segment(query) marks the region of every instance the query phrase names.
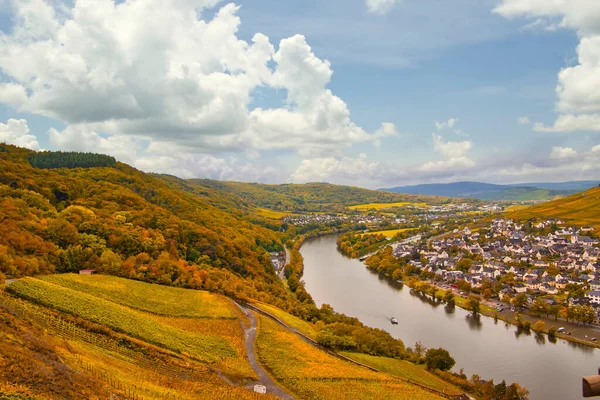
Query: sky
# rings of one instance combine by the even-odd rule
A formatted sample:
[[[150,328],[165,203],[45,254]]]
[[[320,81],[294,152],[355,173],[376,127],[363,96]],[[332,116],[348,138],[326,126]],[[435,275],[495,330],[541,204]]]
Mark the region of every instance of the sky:
[[[89,151],[111,155],[141,170],[179,176],[270,183],[326,182],[374,188],[412,184],[469,180],[506,183],[600,179],[600,1],[589,0],[236,0],[0,0],[0,141],[36,150]]]

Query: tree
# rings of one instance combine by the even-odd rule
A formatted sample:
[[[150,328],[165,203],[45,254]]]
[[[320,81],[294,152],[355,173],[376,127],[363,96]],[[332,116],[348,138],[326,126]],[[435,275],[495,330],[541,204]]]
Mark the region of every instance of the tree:
[[[533,330],[537,331],[538,332],[544,332],[546,328],[546,325],[544,321],[541,320],[537,320],[533,326]]]
[[[513,300],[513,305],[518,308],[524,308],[527,303],[528,299],[526,294],[524,293],[519,293]]]
[[[470,295],[468,298],[467,303],[468,310],[469,310],[475,315],[479,314],[481,305],[480,297],[474,295]]]
[[[420,357],[422,357],[425,353],[427,350],[425,346],[419,341],[418,340],[415,344],[414,349],[414,353]]]
[[[467,273],[472,266],[474,260],[467,258],[463,258],[457,262],[456,265],[456,269],[463,272]]]
[[[489,300],[492,296],[493,295],[491,290],[488,288],[486,288],[483,292],[483,298],[487,300]]]
[[[427,368],[430,370],[438,369],[444,371],[450,370],[455,364],[454,358],[450,355],[448,351],[442,348],[438,348],[436,349],[429,349],[425,356]]]
[[[530,309],[532,313],[536,314],[538,317],[542,315],[540,314],[546,313],[548,309],[548,305],[543,301],[539,299],[537,299],[533,301],[533,302]]]
[[[453,306],[455,305],[455,301],[454,294],[452,290],[449,289],[445,291],[444,297],[444,301],[449,305]]]

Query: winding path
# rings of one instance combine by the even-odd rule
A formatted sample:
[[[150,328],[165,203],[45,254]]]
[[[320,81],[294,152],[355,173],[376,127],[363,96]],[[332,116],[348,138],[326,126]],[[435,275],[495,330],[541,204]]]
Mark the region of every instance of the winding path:
[[[295,399],[291,396],[275,383],[275,382],[259,363],[256,358],[255,348],[255,344],[257,332],[257,325],[256,318],[253,313],[238,304],[238,306],[251,322],[249,327],[242,323],[245,333],[245,348],[249,363],[259,378],[259,382],[254,382],[246,386],[247,389],[252,390],[255,384],[263,384],[267,389],[267,393],[274,395],[286,400],[293,400]]]

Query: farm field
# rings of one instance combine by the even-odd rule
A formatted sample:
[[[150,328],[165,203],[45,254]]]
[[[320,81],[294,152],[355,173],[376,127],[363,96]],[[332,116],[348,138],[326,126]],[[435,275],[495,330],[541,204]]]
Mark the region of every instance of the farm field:
[[[427,207],[427,203],[422,202],[416,203],[418,202],[396,202],[394,203],[370,203],[350,206],[347,208],[354,210],[367,211],[372,209],[379,210],[393,208],[398,208],[408,206],[423,207]]]
[[[278,308],[264,303],[253,303],[254,306],[259,308],[269,313],[284,322],[289,326],[296,329],[300,332],[313,339],[316,340],[317,333],[314,327],[309,323]]]
[[[230,385],[204,364],[156,347],[150,344],[105,331],[101,334],[88,331],[62,319],[66,315],[53,312],[33,303],[0,293],[0,318],[7,323],[0,326],[0,365],[13,366],[0,371],[0,398],[15,399],[35,398],[40,399],[73,398],[103,399],[112,397],[135,399],[256,399],[276,399],[270,395],[262,396],[242,388]],[[13,314],[25,312],[28,318],[17,320]],[[5,373],[13,382],[16,378],[17,384],[9,384],[3,380]],[[44,321],[44,330],[36,326],[39,321]]]
[[[415,228],[406,228],[402,229],[386,230],[370,232],[366,232],[362,235],[377,235],[381,234],[388,238],[393,238],[396,234],[415,230]]]
[[[463,394],[461,390],[453,386],[425,370],[425,368],[407,361],[367,355],[360,353],[356,353],[342,352],[342,354],[352,359],[375,368],[379,370],[401,378],[404,378],[446,393],[454,395],[458,395]]]
[[[101,298],[96,295],[80,292],[48,282],[33,278],[24,278],[12,284],[8,289],[10,293],[30,301],[69,314],[78,316],[92,322],[104,325],[114,330],[155,345],[179,353],[186,353],[192,358],[205,363],[216,364],[247,363],[239,349],[239,341],[232,341],[229,337],[218,334],[223,327],[226,332],[229,327],[223,326],[218,329],[211,327],[212,334],[201,332],[197,329],[189,330],[182,320],[177,321],[172,318],[159,316],[133,309]],[[238,374],[244,367],[234,369],[232,373]],[[199,327],[202,320],[190,320],[198,321]]]
[[[257,344],[258,357],[260,361],[271,373],[293,396],[303,399],[330,399],[334,400],[359,399],[396,399],[433,400],[442,398],[428,391],[387,374],[374,372],[339,359],[315,348],[302,340],[298,336],[283,329],[273,321],[265,317],[259,316],[260,326]]]
[[[259,216],[266,218],[279,220],[291,215],[296,215],[288,212],[284,212],[276,211],[264,208],[258,208],[257,207],[256,212]]]
[[[527,209],[531,207],[531,205],[511,205],[505,209],[505,212],[510,212],[519,211]]]
[[[38,279],[83,293],[92,294],[109,301],[154,314],[172,317],[237,319],[232,302],[227,298],[204,291],[183,289],[151,284],[105,275],[93,275],[63,274],[39,277]]]

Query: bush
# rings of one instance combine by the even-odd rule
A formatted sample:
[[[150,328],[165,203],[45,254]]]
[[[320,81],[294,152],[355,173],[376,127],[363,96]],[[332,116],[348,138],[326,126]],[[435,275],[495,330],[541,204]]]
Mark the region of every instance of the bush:
[[[557,329],[554,327],[550,327],[548,330],[548,336],[552,338],[554,338],[556,335]]]
[[[6,277],[1,271],[0,273],[0,284],[4,284],[5,282]]]
[[[533,330],[540,332],[545,332],[546,328],[545,322],[541,320],[537,320],[533,326]]]
[[[427,369],[431,370],[438,369],[444,371],[450,370],[455,364],[455,360],[451,356],[448,351],[442,348],[436,349],[429,349],[425,356],[426,361]]]

